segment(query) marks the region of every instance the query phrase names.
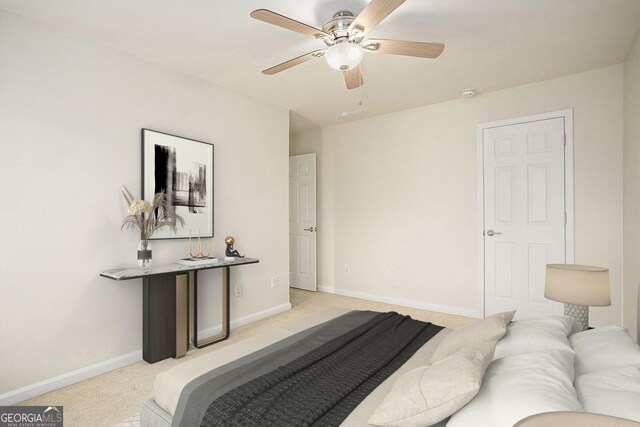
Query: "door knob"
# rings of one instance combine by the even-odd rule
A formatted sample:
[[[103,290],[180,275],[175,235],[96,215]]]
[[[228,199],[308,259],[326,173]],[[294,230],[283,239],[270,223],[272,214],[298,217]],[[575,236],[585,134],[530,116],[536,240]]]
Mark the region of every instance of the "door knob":
[[[486,234],[486,235],[490,236],[499,235],[503,234],[501,232],[497,232],[491,229],[487,231]]]
[[[305,228],[304,231],[306,231],[313,232],[317,230],[317,228],[315,227],[308,227],[310,228]]]

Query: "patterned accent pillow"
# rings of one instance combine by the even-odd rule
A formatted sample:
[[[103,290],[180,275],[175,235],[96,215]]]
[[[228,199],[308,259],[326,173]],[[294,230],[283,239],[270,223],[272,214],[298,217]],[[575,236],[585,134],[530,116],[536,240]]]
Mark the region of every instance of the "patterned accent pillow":
[[[369,419],[370,424],[378,426],[429,426],[435,424],[451,415],[470,401],[479,391],[483,376],[492,358],[496,343],[493,341],[468,347],[431,365],[414,369],[398,379],[391,391]]]
[[[515,314],[515,310],[510,312],[500,313],[478,320],[471,324],[455,330],[448,335],[436,350],[431,359],[431,363],[435,363],[450,355],[469,347],[478,344],[493,341],[497,341],[505,335],[507,326]]]

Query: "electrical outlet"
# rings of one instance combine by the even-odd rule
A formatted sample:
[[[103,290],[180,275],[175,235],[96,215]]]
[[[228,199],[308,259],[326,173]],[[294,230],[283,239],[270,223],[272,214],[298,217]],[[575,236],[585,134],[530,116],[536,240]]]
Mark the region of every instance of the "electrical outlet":
[[[235,298],[241,297],[242,295],[242,285],[240,284],[236,284],[234,289],[235,291]]]
[[[349,274],[350,272],[351,274],[351,268],[349,264],[345,264],[345,273]]]
[[[272,289],[278,287],[278,277],[276,276],[272,276],[271,279],[271,287]]]

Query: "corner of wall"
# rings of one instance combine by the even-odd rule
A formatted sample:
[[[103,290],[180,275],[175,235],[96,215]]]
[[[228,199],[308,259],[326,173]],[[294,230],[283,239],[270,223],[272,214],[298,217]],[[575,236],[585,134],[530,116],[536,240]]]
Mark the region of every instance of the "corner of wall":
[[[624,175],[623,204],[623,230],[624,234],[623,243],[624,279],[623,290],[623,325],[628,328],[632,337],[639,341],[640,325],[640,317],[638,312],[640,305],[640,265],[638,261],[640,257],[640,196],[637,191],[640,186],[640,32],[634,44],[629,53],[624,65],[624,164],[623,171]]]

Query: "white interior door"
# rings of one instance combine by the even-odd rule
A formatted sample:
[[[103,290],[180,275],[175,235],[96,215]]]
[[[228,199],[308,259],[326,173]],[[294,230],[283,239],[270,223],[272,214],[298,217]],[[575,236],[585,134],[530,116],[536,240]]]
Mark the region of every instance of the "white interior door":
[[[562,313],[562,304],[548,300],[544,296],[544,286],[546,263],[566,263],[565,157],[565,130],[564,117],[554,118],[483,129],[484,215],[484,255],[485,315],[515,309],[517,318],[523,318]]]
[[[289,169],[289,181],[290,191],[289,195],[290,215],[289,227],[290,231],[290,286],[307,290],[316,291],[317,287],[316,254],[317,250],[316,200],[316,153],[290,156]]]

